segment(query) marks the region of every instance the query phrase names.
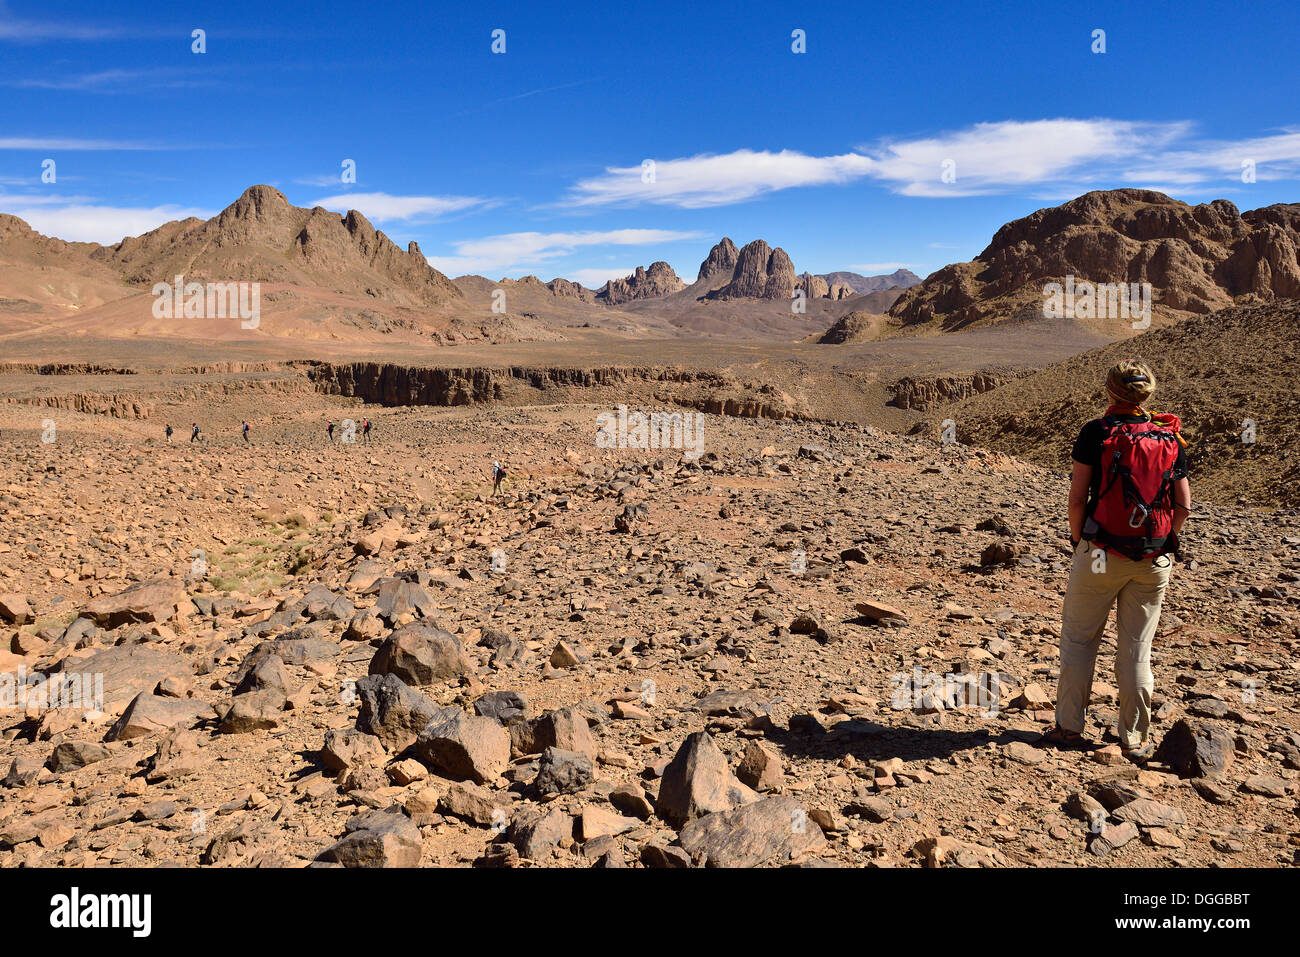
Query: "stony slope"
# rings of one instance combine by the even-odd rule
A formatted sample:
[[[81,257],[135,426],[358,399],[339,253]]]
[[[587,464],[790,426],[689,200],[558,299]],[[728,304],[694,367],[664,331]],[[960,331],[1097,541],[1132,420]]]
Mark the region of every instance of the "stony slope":
[[[130,295],[133,291],[116,271],[90,259],[90,252],[97,248],[92,244],[67,242],[39,234],[17,217],[0,213],[0,332],[39,322],[43,317],[92,308]]]
[[[826,864],[841,866],[1278,866],[1296,862],[1300,738],[1296,537],[1259,513],[1210,506],[1196,520],[1215,531],[1172,584],[1156,652],[1155,736],[1176,743],[1184,726],[1203,730],[1202,756],[1225,766],[1175,771],[1176,748],[1146,771],[1123,762],[1112,743],[1092,754],[1040,752],[1028,744],[1051,716],[1060,592],[1064,582],[1063,477],[992,453],[843,426],[780,425],[706,417],[704,458],[593,447],[596,408],[416,410],[250,394],[228,398],[223,415],[256,419],[252,446],[218,425],[198,446],[161,444],[156,423],[111,423],[66,412],[55,444],[0,416],[15,452],[0,462],[0,504],[17,519],[0,526],[0,564],[0,615],[15,619],[0,668],[107,675],[104,716],[43,709],[37,690],[0,730],[0,866],[519,865],[568,867]],[[322,422],[367,413],[378,423],[373,446],[326,445]],[[1094,687],[1093,735],[1105,743],[1116,700],[1103,668]],[[995,707],[968,706],[954,694],[996,673],[1001,690]],[[487,501],[486,464],[504,458],[515,478],[503,497]],[[203,400],[170,410],[182,422],[212,413]]]
[[[1232,307],[1076,356],[1009,385],[934,412],[920,428],[935,435],[940,419],[953,418],[959,440],[1004,451],[1056,468],[1068,468],[1070,438],[1084,422],[1099,415],[1107,403],[1102,386],[1106,369],[1119,360],[1138,355],[1150,362],[1160,384],[1154,409],[1180,414],[1190,446],[1196,495],[1230,502],[1241,496],[1258,505],[1300,506],[1300,394],[1294,381],[1300,358],[1300,302],[1282,301],[1270,304]],[[1241,441],[1247,418],[1255,423],[1254,443]]]

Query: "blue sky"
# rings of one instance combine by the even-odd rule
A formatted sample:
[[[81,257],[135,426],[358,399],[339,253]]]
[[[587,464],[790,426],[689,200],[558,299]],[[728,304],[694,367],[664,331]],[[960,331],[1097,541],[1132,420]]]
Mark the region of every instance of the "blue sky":
[[[837,3],[491,3],[294,4],[246,3],[67,3],[0,0],[0,207],[61,238],[113,242],[185,215],[211,216],[256,182],[277,186],[298,206],[357,207],[399,244],[415,239],[434,265],[450,274],[569,276],[591,285],[663,258],[689,282],[714,240],[763,238],[788,250],[798,270],[884,272],[903,264],[921,274],[977,254],[1001,223],[1094,188],[1155,187],[1192,203],[1223,197],[1244,209],[1300,199],[1300,101],[1297,62],[1300,16],[1295,3]],[[356,184],[341,182],[343,160],[356,163]],[[206,31],[206,53],[192,53],[194,29]],[[55,183],[41,182],[45,159],[55,160]],[[805,31],[806,53],[792,52],[794,30]],[[490,50],[496,29],[505,30],[505,53]],[[1094,53],[1094,30],[1105,30],[1105,53]],[[1246,161],[1254,161],[1254,182],[1242,181]]]

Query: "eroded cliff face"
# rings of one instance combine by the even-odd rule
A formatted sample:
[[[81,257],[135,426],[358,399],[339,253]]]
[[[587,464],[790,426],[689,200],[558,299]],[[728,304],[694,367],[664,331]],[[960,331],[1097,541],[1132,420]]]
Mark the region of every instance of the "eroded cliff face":
[[[978,372],[969,375],[951,376],[904,377],[893,384],[891,404],[903,409],[923,411],[937,405],[988,392],[1026,373],[1000,373]]]
[[[58,395],[12,398],[4,398],[5,402],[124,419],[148,419],[154,410],[154,403],[134,395],[110,394],[106,395],[93,393],[77,392]]]
[[[422,368],[390,363],[359,362],[346,364],[314,363],[306,367],[306,374],[321,393],[352,397],[387,406],[419,405],[454,406],[509,401],[527,404],[530,389],[542,393],[555,389],[625,390],[627,403],[651,400],[714,413],[754,418],[790,418],[798,415],[793,398],[766,385],[736,381],[717,373],[648,367],[615,367],[579,368],[552,367],[460,368]],[[607,401],[609,393],[603,392],[589,401]],[[667,384],[682,388],[663,388]]]
[[[463,406],[501,403],[518,406],[559,401],[616,405],[660,403],[736,417],[777,419],[802,418],[804,411],[791,396],[765,383],[742,380],[711,371],[694,371],[650,366],[451,368],[409,366],[398,363],[362,361],[340,363],[312,360],[277,363],[218,363],[144,375],[132,370],[103,369],[73,363],[57,367],[15,363],[4,372],[68,377],[67,391],[50,390],[33,395],[0,397],[0,401],[15,402],[117,418],[148,419],[160,404],[203,397],[215,400],[246,391],[288,393],[312,391],[385,406]],[[95,373],[131,375],[142,382],[113,382],[101,392],[86,388],[76,377]]]
[[[356,362],[343,364],[321,363],[308,368],[307,375],[318,391],[327,394],[361,398],[365,401],[388,406],[456,406],[486,402],[503,398],[502,387],[491,369],[450,369],[409,367],[390,363]]]

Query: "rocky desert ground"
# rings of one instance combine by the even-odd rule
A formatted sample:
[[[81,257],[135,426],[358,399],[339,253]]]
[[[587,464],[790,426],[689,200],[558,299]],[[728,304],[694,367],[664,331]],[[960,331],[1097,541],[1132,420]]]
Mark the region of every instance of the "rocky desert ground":
[[[445,277],[410,243],[404,251],[360,214],[294,207],[276,188],[253,186],[216,217],[183,219],[111,246],[46,238],[12,215],[0,223],[0,867],[200,866],[771,867],[1282,867],[1300,860],[1300,536],[1294,370],[1300,266],[1294,204],[1244,212],[1225,200],[1193,207],[1148,190],[1096,191],[1004,225],[980,257],[930,274],[798,273],[788,254],[762,239],[716,241],[690,284],[661,261],[593,290],[566,279]],[[1063,752],[1034,746],[1054,715],[1060,604],[1067,576],[1066,451],[1080,424],[1103,411],[1103,371],[1127,355],[1147,355],[1190,439],[1195,506],[1156,640],[1156,758],[1140,767],[1119,753],[1108,643],[1092,688],[1091,751]],[[266,308],[251,327],[223,315],[159,315],[156,283],[182,273],[207,284],[258,283]],[[1043,291],[1074,275],[1147,284],[1149,329],[1093,310],[1046,316]]]
[[[1286,866],[1300,856],[1300,611],[1299,515],[1233,504],[1198,505],[1190,553],[1176,570],[1155,650],[1157,759],[1142,769],[1122,758],[1111,734],[1116,700],[1104,650],[1093,692],[1092,753],[1044,751],[1031,743],[1052,718],[1059,618],[1069,550],[1064,534],[1065,475],[997,452],[842,420],[739,417],[657,403],[618,384],[548,404],[387,405],[285,384],[272,373],[209,374],[207,387],[153,392],[147,419],[88,405],[0,403],[0,607],[3,667],[14,702],[0,725],[0,865],[680,867],[701,866]],[[687,416],[700,450],[600,447],[599,422],[628,394],[635,409]],[[9,398],[60,377],[9,373]],[[98,711],[58,706],[72,693],[101,691]],[[327,421],[357,423],[356,442],[327,441]],[[492,495],[491,462],[506,464],[510,479]]]

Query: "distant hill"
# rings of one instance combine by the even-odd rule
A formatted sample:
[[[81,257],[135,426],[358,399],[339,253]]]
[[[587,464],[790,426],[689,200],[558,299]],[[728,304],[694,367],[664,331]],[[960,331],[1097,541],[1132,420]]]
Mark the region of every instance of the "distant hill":
[[[194,218],[172,222],[138,237],[128,237],[115,246],[94,248],[90,257],[111,267],[132,283],[148,285],[181,274],[198,281],[237,280],[323,286],[405,306],[442,305],[461,298],[459,291],[450,279],[430,266],[414,241],[403,251],[354,209],[343,216],[320,207],[306,209],[292,206],[283,194],[268,185],[249,187],[235,202],[207,222]]]
[[[906,291],[889,312],[906,327],[947,331],[1014,318],[1042,317],[1046,284],[1074,279],[1113,284],[1150,283],[1153,319],[1172,321],[1230,306],[1239,301],[1263,301],[1300,296],[1300,204],[1280,204],[1243,213],[1225,199],[1193,207],[1155,191],[1132,189],[1089,192],[1059,206],[1042,209],[1001,227],[975,261],[948,265]],[[1110,335],[1132,335],[1131,320],[1111,316],[1097,317],[1079,310],[1077,318]]]
[[[847,271],[839,271],[820,275],[827,283],[833,285],[837,283],[848,286],[855,293],[860,295],[891,288],[907,289],[922,282],[921,278],[908,269],[900,268],[892,273],[869,276]]]

